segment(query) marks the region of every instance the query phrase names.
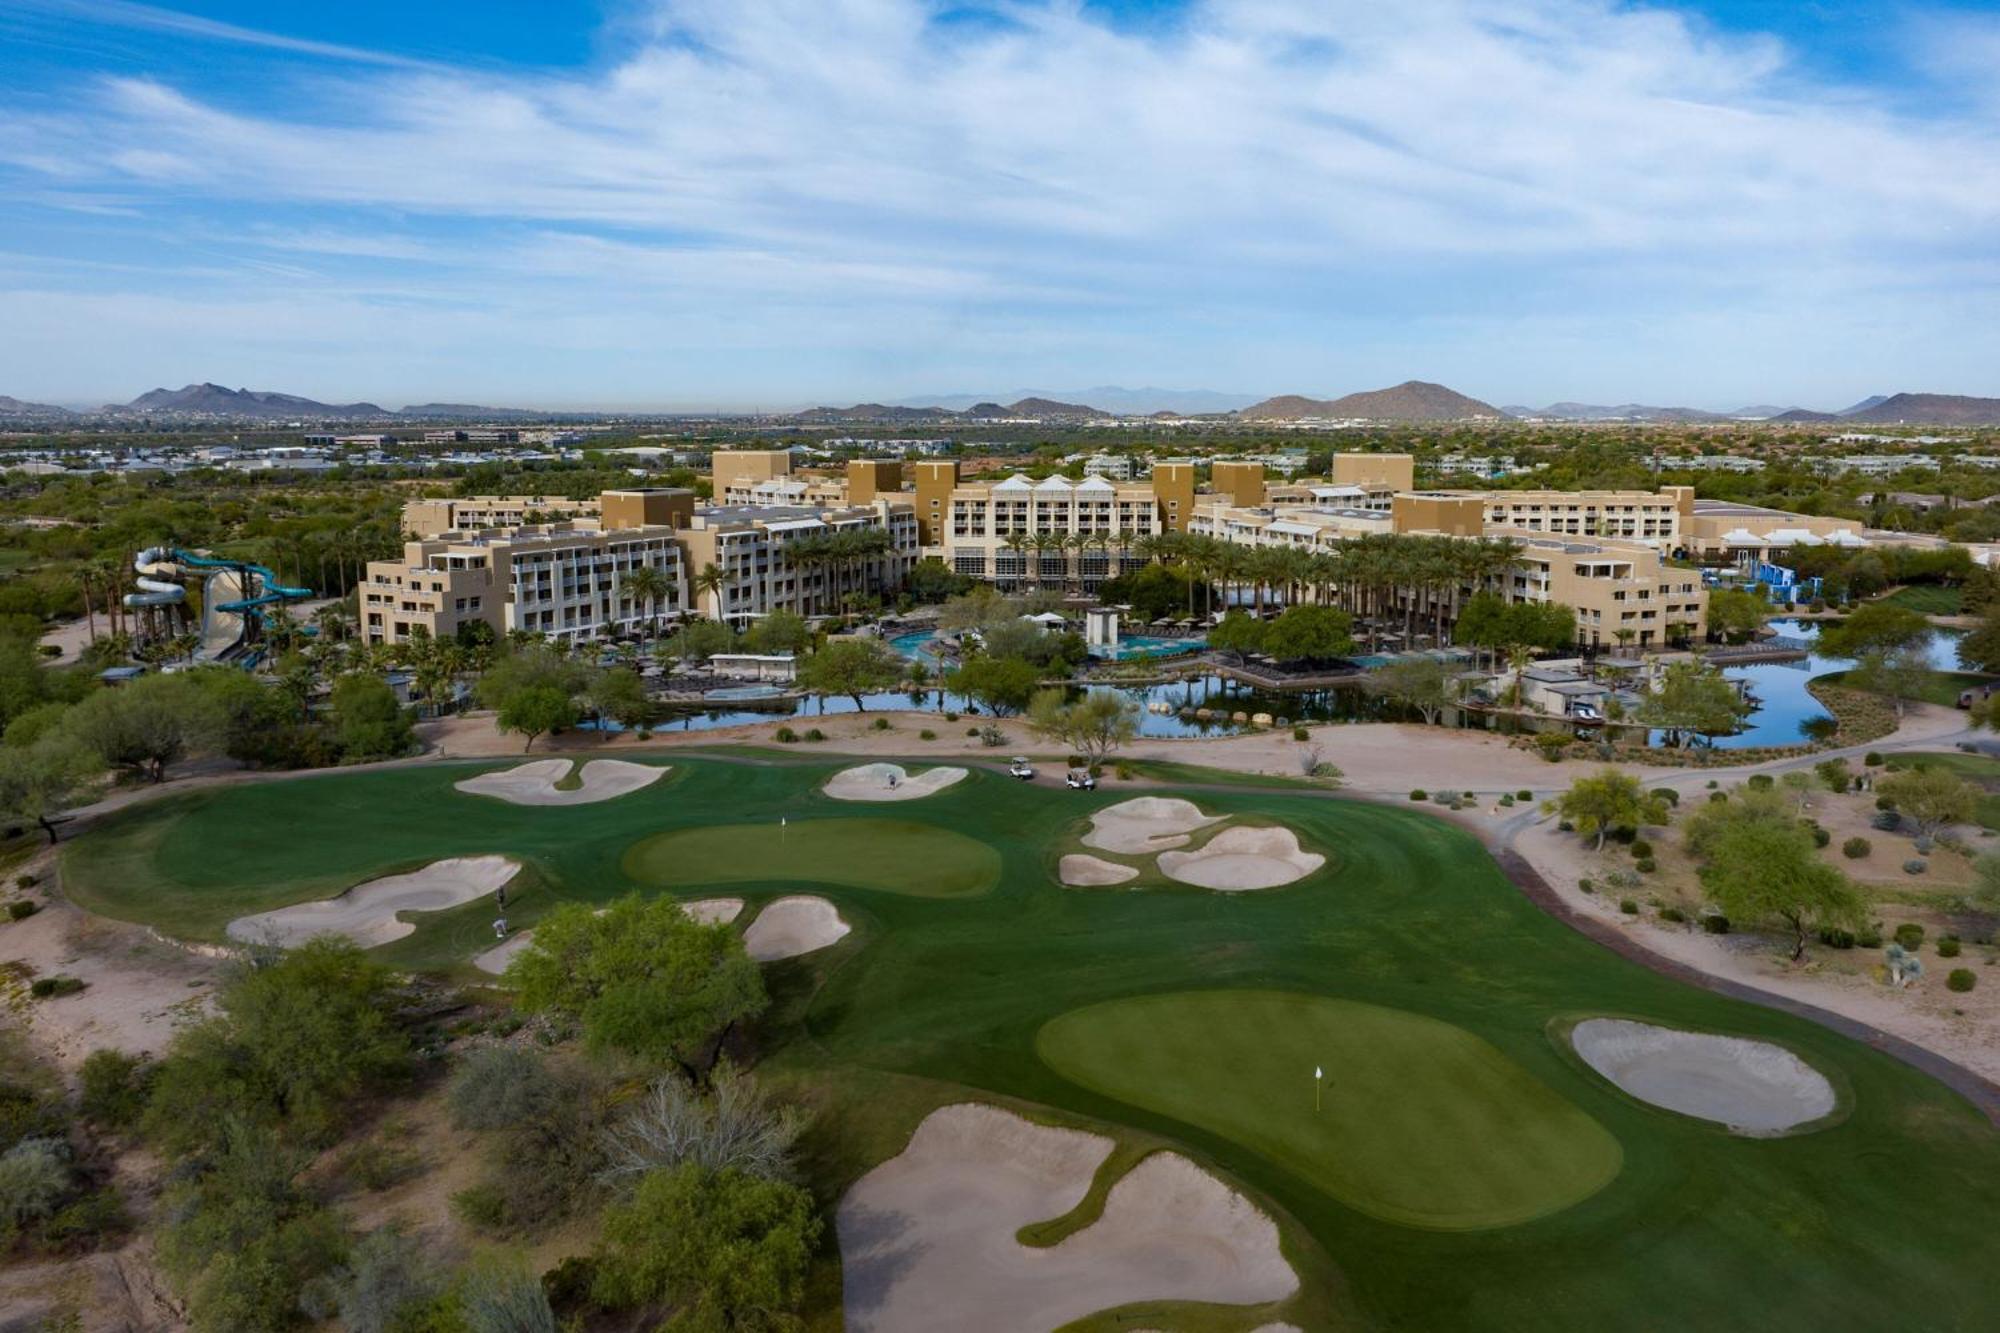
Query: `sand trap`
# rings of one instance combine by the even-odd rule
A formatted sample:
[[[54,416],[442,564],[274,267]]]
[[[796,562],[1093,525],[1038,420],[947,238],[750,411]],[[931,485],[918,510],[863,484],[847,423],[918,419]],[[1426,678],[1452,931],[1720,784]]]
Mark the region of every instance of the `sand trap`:
[[[288,948],[318,934],[339,934],[367,949],[402,938],[416,930],[414,924],[397,920],[399,911],[441,911],[491,894],[512,879],[521,867],[512,859],[497,855],[442,859],[416,871],[365,882],[332,899],[303,903],[236,919],[226,929],[231,938],[246,941],[271,940]]]
[[[1185,845],[1189,833],[1218,821],[1223,817],[1205,816],[1194,803],[1176,798],[1141,797],[1098,810],[1092,817],[1092,828],[1082,839],[1085,845],[1118,853],[1149,853]]]
[[[1776,1134],[1832,1114],[1838,1104],[1833,1088],[1822,1074],[1786,1049],[1769,1042],[1681,1030],[1625,1020],[1593,1019],[1576,1024],[1570,1035],[1572,1047],[1591,1067],[1629,1094],[1650,1104],[1727,1125],[1734,1132],[1754,1136]]]
[[[523,764],[511,769],[481,774],[455,783],[456,789],[469,794],[491,796],[519,805],[566,806],[595,803],[623,796],[657,782],[670,770],[666,767],[615,760],[591,760],[583,764],[579,775],[582,786],[572,790],[559,789],[555,784],[570,775],[571,760],[549,759]]]
[[[798,895],[777,899],[764,907],[744,933],[744,941],[750,957],[759,962],[775,961],[800,955],[830,946],[852,930],[828,900],[814,896]]]
[[[514,956],[529,946],[535,933],[531,927],[510,935],[505,941],[476,956],[472,961],[473,967],[493,975],[502,975]],[[739,898],[717,898],[699,900],[682,904],[683,910],[689,918],[702,924],[726,924],[734,920],[742,911],[745,902]],[[597,915],[602,915],[604,909],[598,909]]]
[[[1190,852],[1164,851],[1158,858],[1158,866],[1166,876],[1181,882],[1222,891],[1258,890],[1289,884],[1323,867],[1326,857],[1300,849],[1295,833],[1282,827],[1239,827],[1222,830],[1200,849]]]
[[[1120,884],[1135,878],[1139,873],[1138,869],[1086,854],[1070,854],[1062,857],[1059,863],[1059,877],[1064,886],[1087,887]]]
[[[897,801],[918,799],[932,795],[959,782],[967,776],[968,770],[958,767],[933,767],[912,777],[897,764],[875,763],[847,769],[835,774],[822,788],[830,798],[849,801]]]
[[[726,924],[734,921],[743,910],[744,900],[740,898],[713,898],[682,903],[684,913],[691,919],[702,924]]]
[[[962,1103],[935,1111],[921,1123],[903,1153],[860,1178],[838,1205],[837,1228],[844,1269],[846,1327],[859,1333],[911,1333],[948,1328],[983,1333],[1047,1330],[1107,1308],[1147,1299],[1254,1304],[1282,1298],[1297,1290],[1297,1278],[1281,1255],[1277,1228],[1255,1206],[1183,1157],[1165,1152],[1147,1158],[1112,1187],[1100,1220],[1051,1248],[1024,1247],[1014,1237],[1021,1226],[1065,1214],[1079,1203],[1113,1143],[1097,1134],[1039,1126],[994,1107]]]

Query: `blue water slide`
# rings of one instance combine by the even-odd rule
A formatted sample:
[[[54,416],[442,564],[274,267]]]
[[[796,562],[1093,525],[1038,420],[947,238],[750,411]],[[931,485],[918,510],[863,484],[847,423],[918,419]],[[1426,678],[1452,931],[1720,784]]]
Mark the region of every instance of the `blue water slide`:
[[[282,585],[274,571],[262,565],[242,560],[202,556],[177,548],[171,553],[176,562],[192,568],[222,568],[242,571],[256,575],[266,590],[260,596],[216,604],[216,610],[239,615],[265,605],[309,599],[312,595],[312,589]]]

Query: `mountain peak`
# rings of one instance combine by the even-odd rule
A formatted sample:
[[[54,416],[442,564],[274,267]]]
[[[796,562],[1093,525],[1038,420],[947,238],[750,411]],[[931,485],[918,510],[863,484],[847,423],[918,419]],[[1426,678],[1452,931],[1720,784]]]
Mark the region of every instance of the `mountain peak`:
[[[1237,415],[1246,420],[1296,420],[1304,417],[1404,421],[1504,420],[1508,415],[1496,407],[1432,382],[1413,380],[1385,389],[1350,394],[1337,399],[1323,400],[1297,395],[1282,395],[1242,409]]]

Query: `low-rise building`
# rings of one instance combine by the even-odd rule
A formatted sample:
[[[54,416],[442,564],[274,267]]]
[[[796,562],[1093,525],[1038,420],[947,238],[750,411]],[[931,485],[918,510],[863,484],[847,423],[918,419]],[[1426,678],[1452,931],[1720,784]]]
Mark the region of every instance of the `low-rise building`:
[[[919,556],[918,524],[914,507],[905,499],[886,499],[838,508],[762,506],[716,506],[696,510],[679,536],[692,581],[690,608],[707,617],[740,627],[777,609],[808,616],[839,614],[849,597],[879,597],[893,593],[905,581]],[[879,532],[880,538],[869,550],[856,543],[842,547],[840,535]]]
[[[403,507],[402,522],[404,536],[423,538],[450,532],[518,527],[532,523],[571,521],[594,518],[600,513],[600,498],[578,500],[560,496],[540,495],[489,496],[430,498],[407,501]]]

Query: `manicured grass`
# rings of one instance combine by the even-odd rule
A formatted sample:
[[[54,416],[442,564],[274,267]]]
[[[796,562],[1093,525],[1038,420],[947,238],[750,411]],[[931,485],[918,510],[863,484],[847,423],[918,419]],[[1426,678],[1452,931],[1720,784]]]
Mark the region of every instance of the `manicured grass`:
[[[948,900],[852,887],[815,865],[809,876],[733,886],[753,902],[807,885],[835,902],[855,932],[833,948],[765,969],[774,1004],[755,1029],[762,1073],[818,1110],[806,1147],[810,1183],[829,1205],[860,1172],[898,1151],[924,1112],[952,1101],[982,1098],[1188,1154],[1247,1191],[1278,1220],[1304,1289],[1280,1316],[1304,1329],[1492,1330],[1986,1328],[1992,1317],[1990,1273],[2000,1266],[2000,1132],[1946,1087],[1885,1055],[1807,1021],[1677,983],[1623,960],[1535,910],[1468,834],[1416,811],[1285,789],[1188,792],[1205,810],[1285,824],[1337,863],[1296,888],[1244,894],[1072,892],[1049,878],[1050,851],[1082,815],[1132,793],[1055,791],[976,770],[964,783],[895,811],[896,820],[984,844],[999,863],[991,891]],[[647,887],[625,870],[626,852],[651,835],[731,826],[884,821],[824,797],[818,788],[852,757],[768,765],[674,753],[667,781],[615,801],[576,807],[517,807],[452,791],[476,766],[437,764],[219,788],[121,811],[67,851],[64,888],[89,908],[211,939],[229,919],[456,853],[501,852],[524,860],[532,877],[508,907],[517,929],[564,900],[598,903]],[[1355,1205],[1250,1120],[1207,1121],[1220,1094],[1131,1089],[1138,1102],[1068,1078],[1040,1057],[1036,1037],[1066,1015],[1140,997],[1214,991],[1282,992],[1313,1013],[1398,1011],[1355,1069],[1374,1070],[1420,1027],[1429,1054],[1393,1066],[1409,1097],[1387,1078],[1356,1088],[1393,1118],[1437,1118],[1435,1090],[1455,1076],[1422,1067],[1472,1040],[1468,1098],[1518,1107],[1525,1078],[1617,1141],[1623,1165],[1595,1194],[1515,1225],[1463,1231],[1407,1226]],[[1556,1017],[1591,1011],[1781,1041],[1840,1080],[1853,1109],[1837,1126],[1792,1139],[1754,1140],[1632,1102],[1555,1049],[1547,1029]],[[1320,1040],[1339,1041],[1338,1025],[1304,1045],[1286,1022],[1230,1029],[1189,1060],[1189,1079],[1227,1059],[1258,1069],[1284,1094],[1283,1075],[1308,1077]],[[491,941],[489,903],[421,917],[415,933],[377,952],[400,966],[457,969]],[[815,1327],[837,1322],[837,1283],[819,1278]],[[1134,1327],[1209,1327],[1213,1310],[1194,1318],[1167,1310]],[[1406,1168],[1434,1194],[1442,1177],[1418,1154]],[[1484,1129],[1498,1142],[1517,1131],[1495,1119]],[[1426,1019],[1465,1036],[1433,1041]]]
[[[1938,585],[1911,585],[1895,589],[1881,600],[1927,615],[1957,615],[1963,612],[1963,597],[1961,588]]]
[[[989,891],[997,881],[1001,858],[989,845],[946,829],[909,821],[865,818],[831,819],[725,825],[658,834],[634,846],[624,857],[624,869],[634,881],[676,888],[742,882],[804,880],[927,897],[949,898],[971,896]]]
[[[1402,1010],[1299,993],[1230,990],[1170,994],[1107,1002],[1063,1015],[1041,1029],[1036,1048],[1046,1062],[1076,1083],[1209,1129],[1264,1154],[1361,1212],[1414,1227],[1468,1229],[1513,1225],[1569,1206],[1598,1191],[1617,1174],[1623,1156],[1618,1142],[1595,1121],[1485,1041],[1456,1026]],[[1314,1069],[1329,1071],[1316,1106]]]
[[[1947,707],[1956,707],[1961,693],[1966,689],[1991,683],[1997,678],[1980,673],[1949,671],[1933,671],[1928,673],[1924,688],[1916,695],[1920,701]],[[1823,674],[1814,678],[1814,682],[1824,682],[1831,685],[1853,688],[1847,681],[1852,672],[1843,670]]]

